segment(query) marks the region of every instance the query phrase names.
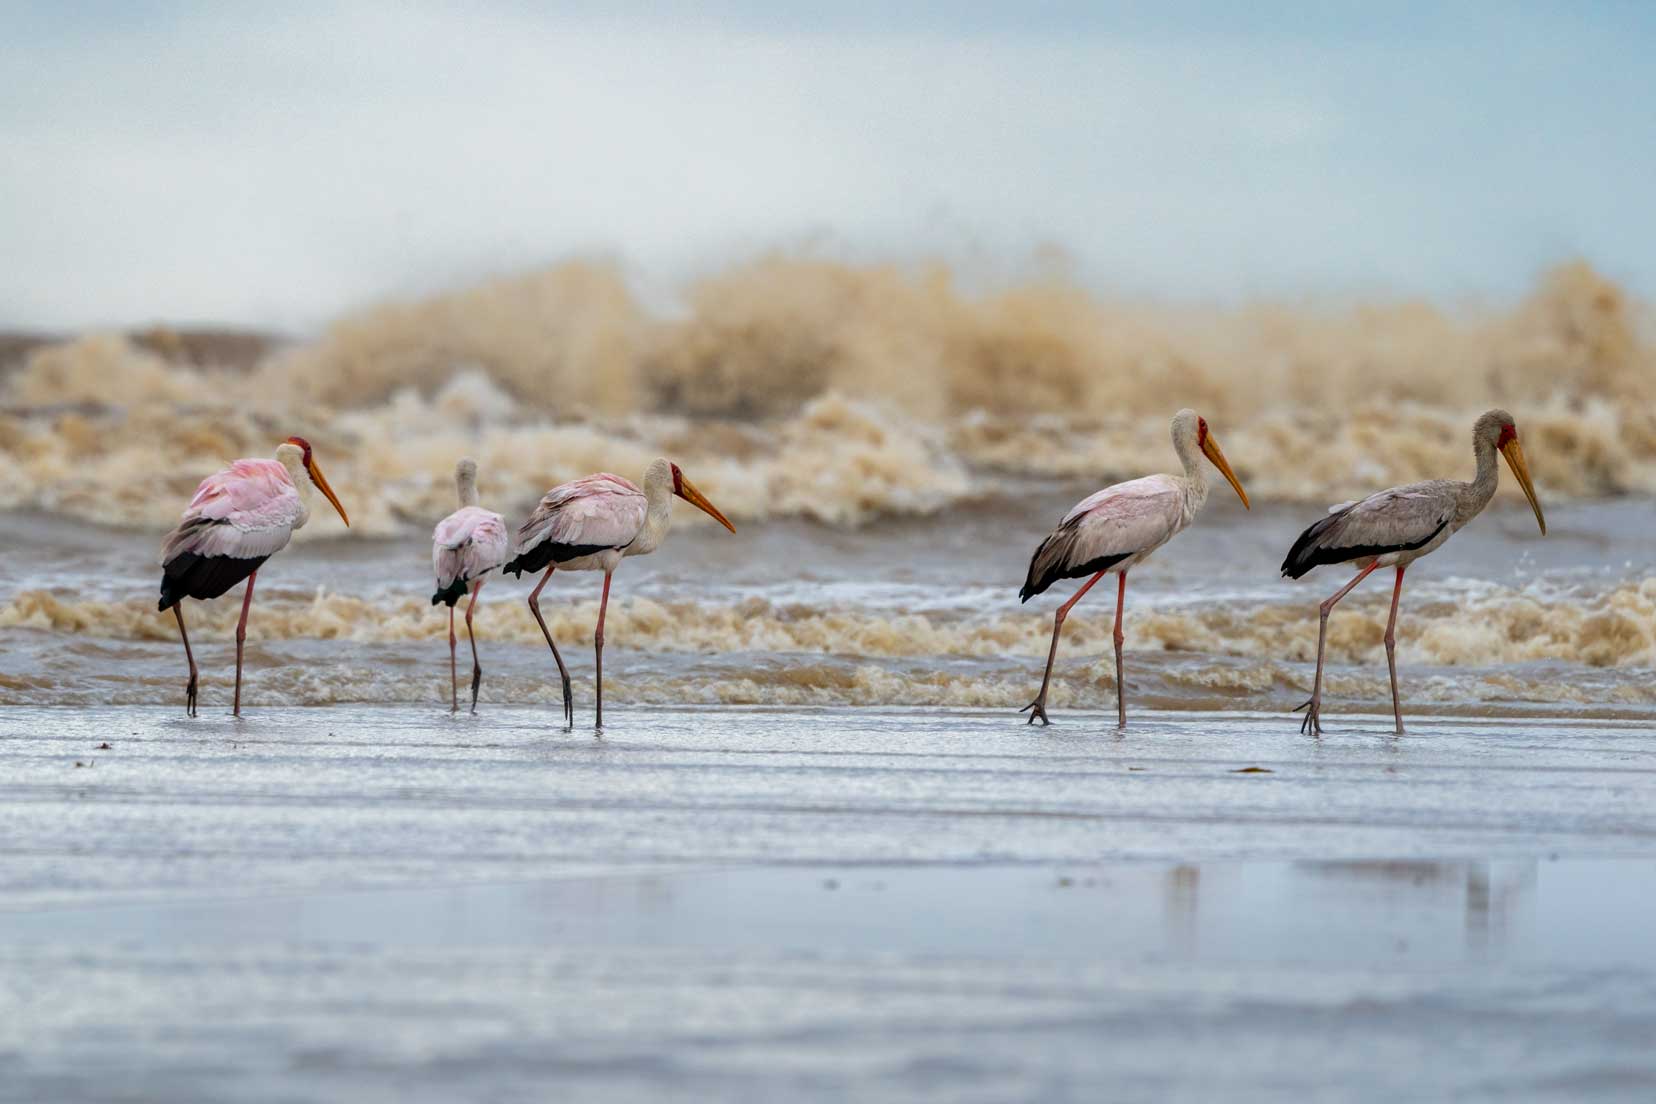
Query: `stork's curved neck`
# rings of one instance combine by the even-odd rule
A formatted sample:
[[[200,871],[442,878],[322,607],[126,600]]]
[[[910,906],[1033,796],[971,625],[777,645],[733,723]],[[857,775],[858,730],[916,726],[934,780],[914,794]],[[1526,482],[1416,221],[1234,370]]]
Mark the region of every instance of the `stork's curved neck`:
[[[475,473],[457,475],[457,487],[459,502],[462,507],[479,505],[480,500],[477,489]]]
[[[1463,524],[1482,511],[1492,499],[1498,484],[1498,466],[1495,446],[1486,439],[1479,439],[1475,441],[1476,472],[1473,481],[1463,484],[1458,506],[1459,523]]]
[[[627,549],[627,555],[640,555],[652,552],[661,544],[669,529],[673,485],[670,469],[663,475],[653,466],[645,474],[644,489],[647,507],[643,526],[638,536]]]
[[[1182,481],[1186,489],[1187,513],[1192,514],[1204,504],[1209,490],[1207,475],[1202,455],[1192,436],[1184,436],[1176,433],[1172,442],[1183,467]]]
[[[313,485],[303,462],[303,452],[293,445],[285,443],[277,448],[276,458],[284,467],[296,490],[299,502],[299,512],[293,524],[294,529],[304,526],[309,519]]]

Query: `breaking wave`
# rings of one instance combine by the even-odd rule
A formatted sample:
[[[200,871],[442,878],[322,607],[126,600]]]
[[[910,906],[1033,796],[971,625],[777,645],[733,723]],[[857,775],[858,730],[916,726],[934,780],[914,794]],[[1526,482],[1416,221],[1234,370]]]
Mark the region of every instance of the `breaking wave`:
[[[809,655],[892,658],[1043,658],[1049,641],[1051,618],[1027,607],[996,613],[948,612],[896,614],[868,607],[783,604],[756,597],[730,603],[660,600],[634,595],[611,602],[605,634],[612,647],[659,653]],[[1656,576],[1591,593],[1556,593],[1484,583],[1457,597],[1417,600],[1400,623],[1399,648],[1409,662],[1453,667],[1563,660],[1592,667],[1656,667]],[[1129,609],[1125,622],[1129,650],[1309,663],[1315,660],[1317,621],[1313,601],[1209,603],[1194,607]],[[439,640],[447,634],[446,612],[421,597],[369,598],[319,591],[313,594],[269,584],[261,588],[249,639],[346,641],[368,644]],[[170,614],[157,613],[151,596],[111,601],[74,599],[26,589],[0,604],[0,628],[29,628],[111,640],[174,641],[177,629]],[[1382,637],[1389,609],[1385,595],[1349,599],[1330,622],[1328,655],[1335,664],[1384,663]],[[520,597],[490,599],[486,590],[476,621],[481,639],[542,647],[540,631]],[[597,615],[597,599],[541,600],[553,636],[580,648],[589,643]],[[1065,624],[1065,655],[1109,654],[1113,614],[1080,608]],[[231,640],[240,605],[233,597],[188,607],[192,640]]]
[[[671,454],[732,518],[804,517],[843,527],[891,514],[928,514],[1010,491],[1007,479],[1083,477],[1101,482],[1172,466],[1165,423],[1175,407],[1192,404],[1206,415],[1254,497],[1334,501],[1393,481],[1470,473],[1469,426],[1478,412],[1497,403],[1516,412],[1545,499],[1656,492],[1656,356],[1648,308],[1579,263],[1552,272],[1510,310],[1449,310],[1410,300],[1337,307],[1270,303],[1229,310],[1108,301],[1056,276],[974,293],[941,266],[856,266],[809,256],[767,255],[689,284],[673,311],[648,309],[618,267],[582,261],[417,302],[383,306],[342,319],[313,341],[271,346],[244,364],[255,344],[99,334],[35,348],[0,381],[1,508],[43,510],[116,525],[168,527],[200,478],[236,456],[265,455],[288,433],[307,435],[353,516],[353,533],[380,535],[423,529],[452,508],[451,465],[463,453],[480,460],[485,501],[519,512],[552,484],[601,468],[636,475],[656,454]]]

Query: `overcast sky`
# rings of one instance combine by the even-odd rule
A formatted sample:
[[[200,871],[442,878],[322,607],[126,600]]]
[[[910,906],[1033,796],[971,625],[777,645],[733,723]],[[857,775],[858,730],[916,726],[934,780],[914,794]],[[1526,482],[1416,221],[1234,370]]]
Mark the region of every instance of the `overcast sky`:
[[[1245,15],[1241,5],[714,3],[553,5],[0,3],[0,327],[62,327],[161,320],[230,322],[304,329],[381,297],[422,292],[585,253],[617,256],[644,279],[667,284],[770,246],[806,243],[852,259],[943,255],[991,271],[1014,271],[1044,245],[1063,249],[1081,278],[1100,288],[1179,299],[1389,293],[1502,298],[1522,290],[1545,265],[1582,255],[1644,295],[1656,282],[1656,4],[1318,5]]]

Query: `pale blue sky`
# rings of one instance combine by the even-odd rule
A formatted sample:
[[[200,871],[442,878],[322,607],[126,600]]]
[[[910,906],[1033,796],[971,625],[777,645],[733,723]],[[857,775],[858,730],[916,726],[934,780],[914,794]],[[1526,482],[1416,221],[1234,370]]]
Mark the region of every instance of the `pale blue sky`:
[[[1280,5],[1261,15],[1234,4],[535,4],[0,4],[0,325],[58,327],[165,320],[234,322],[302,329],[379,297],[421,292],[587,252],[616,256],[659,287],[766,247],[804,243],[853,259],[945,255],[969,273],[1013,273],[1044,245],[1067,251],[1080,278],[1103,290],[1180,299],[1389,293],[1501,299],[1521,291],[1550,263],[1582,256],[1644,295],[1656,289],[1656,6],[1634,4]]]

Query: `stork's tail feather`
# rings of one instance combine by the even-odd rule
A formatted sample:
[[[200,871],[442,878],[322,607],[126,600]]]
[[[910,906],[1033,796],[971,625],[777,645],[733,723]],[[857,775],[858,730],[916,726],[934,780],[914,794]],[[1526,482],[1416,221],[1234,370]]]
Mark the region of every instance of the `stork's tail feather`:
[[[544,543],[521,552],[506,562],[501,569],[503,575],[508,574],[519,577],[526,571],[532,574],[542,569],[552,562],[552,549]]]
[[[433,595],[431,601],[431,605],[445,604],[451,608],[466,594],[468,587],[467,582],[457,577],[448,586],[439,588]]]
[[[1324,534],[1344,517],[1344,511],[1321,518],[1302,532],[1291,548],[1281,566],[1281,572],[1284,577],[1298,579],[1320,564],[1331,562],[1320,554],[1326,551],[1321,542]]]
[[[1020,591],[1020,603],[1043,592],[1056,582],[1068,578],[1084,578],[1112,568],[1135,553],[1130,552],[1103,555],[1081,562],[1074,562],[1075,540],[1079,529],[1066,523],[1044,540],[1032,557],[1024,585]]]
[[[187,597],[206,600],[219,597],[258,569],[269,557],[238,558],[225,556],[202,556],[193,552],[181,552],[163,565],[158,611],[165,611]]]
[[[608,545],[582,545],[557,543],[546,541],[521,552],[503,566],[502,573],[519,576],[524,572],[535,573],[554,563],[562,563],[610,550],[616,546]]]
[[[1031,558],[1024,583],[1019,592],[1020,603],[1024,603],[1047,589],[1062,576],[1063,549],[1068,545],[1068,531],[1066,527],[1061,528],[1043,540]]]

